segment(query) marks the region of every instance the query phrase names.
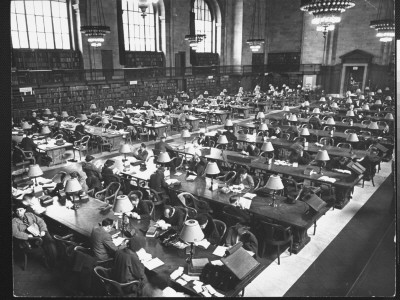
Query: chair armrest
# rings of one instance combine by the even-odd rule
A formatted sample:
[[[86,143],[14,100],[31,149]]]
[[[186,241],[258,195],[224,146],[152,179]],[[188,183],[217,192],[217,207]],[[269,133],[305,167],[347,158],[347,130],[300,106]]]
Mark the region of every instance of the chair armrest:
[[[95,193],[94,197],[97,198],[97,194],[98,195],[105,192],[106,191],[106,187],[105,189],[99,191]]]
[[[22,150],[24,154],[24,155],[28,155],[29,153],[29,157],[33,157],[33,151],[26,151]]]

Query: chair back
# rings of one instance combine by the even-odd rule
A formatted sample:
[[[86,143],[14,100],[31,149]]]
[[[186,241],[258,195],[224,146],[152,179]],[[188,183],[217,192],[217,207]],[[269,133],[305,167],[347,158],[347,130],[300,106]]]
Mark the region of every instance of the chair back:
[[[233,226],[242,221],[241,218],[235,215],[230,214],[223,209],[223,213],[222,213],[224,220],[225,224],[229,227]]]
[[[140,281],[136,280],[126,283],[120,283],[111,279],[110,278],[111,268],[106,268],[99,266],[94,267],[94,272],[97,277],[103,285],[106,291],[109,296],[136,296],[136,297],[140,296]]]
[[[325,145],[327,145],[334,146],[334,139],[330,137],[323,137],[321,138],[319,143]]]
[[[59,251],[58,252],[59,257],[68,258],[66,259],[72,258],[74,248],[79,245],[79,244],[70,239],[74,238],[73,237],[73,233],[65,236],[53,235],[53,237],[55,241]]]
[[[217,229],[220,236],[220,242],[217,244],[219,244],[225,240],[226,239],[224,239],[227,228],[227,226],[223,221],[216,219],[213,220],[216,228]]]
[[[352,148],[350,144],[348,143],[339,143],[338,142],[337,147],[341,148],[345,148],[348,149]]]
[[[149,209],[149,213],[152,218],[153,218],[154,208],[154,203],[152,201],[148,200],[140,200],[143,202],[147,205]]]
[[[344,132],[346,134],[355,133],[358,132],[354,129],[346,129]]]
[[[283,227],[282,225],[271,223],[260,219],[261,229],[263,232],[263,236],[264,240],[267,244],[274,245],[279,245],[287,243],[292,237],[291,227]]]
[[[181,207],[175,206],[173,207],[177,210],[179,210],[184,213],[185,217],[184,216],[184,221],[186,221],[188,216],[188,211],[187,207]]]

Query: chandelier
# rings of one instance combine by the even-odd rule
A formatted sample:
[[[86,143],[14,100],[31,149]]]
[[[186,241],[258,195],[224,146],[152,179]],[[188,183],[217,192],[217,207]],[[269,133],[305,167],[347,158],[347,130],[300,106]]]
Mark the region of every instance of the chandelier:
[[[245,42],[249,45],[252,52],[258,52],[262,45],[264,44],[265,40],[261,38],[257,38],[255,34],[256,19],[257,21],[257,32],[259,37],[259,33],[261,21],[260,10],[258,7],[259,1],[257,0],[255,2],[254,8],[253,15],[254,16],[251,28],[251,38]]]
[[[81,26],[81,32],[85,34],[88,38],[88,41],[92,47],[101,47],[102,43],[104,42],[104,38],[107,33],[110,33],[110,26],[105,25],[105,21],[103,9],[101,0],[93,0],[95,2],[93,8],[97,14],[97,19],[99,24],[92,24],[92,0],[89,0],[88,5],[86,11],[86,20],[88,24],[84,26]]]
[[[313,15],[314,17],[311,24],[317,25],[317,31],[320,31],[324,33],[324,37],[328,31],[334,30],[334,25],[341,21],[341,14],[355,5],[354,1],[346,0],[302,0],[300,9]]]
[[[138,6],[139,8],[142,12],[141,16],[144,18],[145,18],[147,14],[146,11],[150,4],[152,3],[156,3],[158,1],[156,0],[138,0]]]
[[[382,42],[391,42],[395,35],[395,25],[394,20],[391,16],[391,11],[395,11],[390,7],[390,1],[385,1],[387,4],[386,10],[386,14],[383,18],[382,14],[383,0],[381,0],[380,3],[377,16],[377,19],[370,22],[370,27],[378,31],[376,36],[381,39],[379,40]]]
[[[198,44],[202,42],[206,37],[206,34],[196,34],[195,25],[195,19],[194,4],[194,0],[192,0],[191,3],[191,8],[189,16],[189,34],[185,36],[185,40],[189,41],[189,45],[194,52],[197,48]]]

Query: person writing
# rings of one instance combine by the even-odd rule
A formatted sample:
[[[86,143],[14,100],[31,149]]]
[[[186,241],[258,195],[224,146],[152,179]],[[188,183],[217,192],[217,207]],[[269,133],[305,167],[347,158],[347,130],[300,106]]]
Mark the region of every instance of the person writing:
[[[147,159],[148,155],[148,151],[146,149],[146,145],[143,143],[141,143],[140,147],[136,150],[135,151],[133,155],[136,159],[144,161]]]
[[[156,170],[157,171],[150,176],[150,177],[148,186],[152,189],[153,189],[157,192],[167,193],[166,192],[167,187],[168,189],[168,185],[165,181],[165,177],[164,172],[165,171],[164,167],[160,167]]]
[[[100,260],[106,260],[114,256],[116,251],[118,250],[118,247],[113,243],[112,238],[109,232],[112,230],[114,221],[109,218],[105,218],[99,226],[95,226],[92,230],[90,237],[90,241],[91,247],[96,257]]]
[[[238,173],[233,181],[233,184],[237,185],[244,184],[242,185],[246,188],[254,188],[254,181],[251,175],[249,175],[246,168],[243,168],[239,169]]]
[[[243,224],[239,223],[235,224],[237,225],[232,226],[228,229],[225,241],[225,246],[230,247],[234,245],[239,242],[240,242],[244,243],[242,247],[246,250],[251,251],[257,255],[258,249],[258,243],[257,239],[254,235],[254,234],[249,231],[249,227]]]
[[[140,201],[139,197],[135,194],[131,194],[129,197],[130,200],[133,206],[133,208],[130,213],[129,211],[126,215],[135,219],[141,219],[150,217],[150,213],[148,205],[145,202],[141,201]]]
[[[239,200],[240,196],[232,196],[228,199],[231,205],[228,205],[224,206],[223,211],[238,218],[242,224],[249,224],[251,219],[249,213],[242,206]]]
[[[204,238],[206,238],[211,244],[216,245],[218,244],[221,238],[212,217],[208,214],[204,213],[200,213],[196,218],[204,234]]]
[[[169,227],[173,228],[174,230],[179,231],[182,227],[184,223],[185,215],[182,211],[176,208],[169,205],[165,205],[164,211],[163,215],[159,221],[157,222],[160,226],[162,230],[166,230]]]

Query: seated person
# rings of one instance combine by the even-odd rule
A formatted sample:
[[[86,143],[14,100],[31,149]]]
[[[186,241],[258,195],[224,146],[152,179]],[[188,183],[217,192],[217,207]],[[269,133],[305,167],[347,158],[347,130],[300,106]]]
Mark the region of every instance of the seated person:
[[[168,185],[165,181],[165,174],[164,176],[165,168],[163,167],[159,167],[156,171],[156,172],[151,175],[148,184],[149,188],[153,189],[157,192],[166,193],[167,191]]]
[[[211,244],[216,245],[218,244],[221,238],[212,217],[208,214],[204,213],[197,215],[196,219],[198,222],[204,234],[204,238],[208,240]]]
[[[187,129],[191,129],[191,126],[190,125],[186,120],[188,116],[188,114],[184,112],[182,112],[178,117],[178,122],[179,126]]]
[[[127,247],[116,251],[114,260],[113,265],[111,269],[111,278],[116,281],[120,283],[125,283],[130,282],[136,280],[140,280],[140,287],[141,289],[147,280],[145,273],[145,267],[139,258],[137,252],[144,247],[145,243],[144,238],[136,235],[127,242]],[[134,285],[130,287],[135,289],[138,287]],[[124,290],[125,293],[129,293],[131,291]]]
[[[233,182],[234,185],[238,185],[243,184],[245,188],[254,188],[254,181],[251,175],[249,175],[247,169],[243,167],[244,168],[239,169],[238,173],[233,181]]]
[[[199,137],[197,139],[197,143],[202,146],[207,146],[208,144],[206,140],[206,137],[204,132],[200,132]]]
[[[308,165],[312,159],[308,153],[303,151],[303,146],[298,143],[296,143],[291,146],[291,152],[289,156],[289,160],[291,163],[296,162],[301,165]]]
[[[136,150],[135,150],[133,155],[136,159],[144,161],[147,159],[148,155],[148,151],[146,149],[146,145],[143,143],[141,143],[140,147]],[[135,153],[136,152],[138,153]]]
[[[246,250],[254,252],[257,257],[258,247],[258,242],[254,234],[249,231],[250,228],[240,223],[239,223],[234,226],[232,226],[228,229],[227,234],[225,240],[225,245],[229,247],[234,245],[239,242],[239,241],[243,243],[242,247]]]
[[[106,260],[114,256],[116,251],[118,250],[118,247],[113,243],[112,238],[109,232],[112,230],[114,220],[107,218],[102,221],[101,225],[93,227],[90,237],[90,244],[94,254],[99,260]]]
[[[25,151],[36,151],[37,147],[37,146],[33,141],[33,135],[31,131],[28,131],[26,136],[24,137],[23,138],[20,143],[20,147]]]
[[[281,138],[282,136],[282,131],[280,127],[276,127],[276,128],[271,127],[271,131],[273,132],[270,132],[270,135],[271,137],[274,136],[277,138]]]
[[[142,297],[190,297],[182,292],[177,292],[172,288],[168,286],[169,279],[169,275],[165,271],[161,273],[158,270],[156,274],[156,272],[152,270],[150,271],[146,271],[146,275],[148,280],[144,286],[142,290]]]
[[[256,147],[256,144],[254,143],[249,143],[246,149],[246,153],[247,152],[249,156],[258,156],[260,152],[260,149]]]
[[[91,172],[97,177],[101,180],[102,178],[101,174],[102,170],[96,166],[93,162],[95,158],[93,156],[89,155],[87,155],[85,159],[85,162],[82,162],[82,169],[86,174],[90,171]]]
[[[48,231],[47,226],[43,219],[30,212],[26,212],[26,210],[22,203],[18,203],[14,208],[15,216],[12,220],[12,233],[13,237],[19,240],[19,242],[23,244],[23,247],[27,247],[31,248],[34,244],[38,237],[44,241],[42,245],[45,253],[45,258],[50,266],[54,266],[56,261],[56,248],[55,243]]]
[[[138,196],[136,194],[132,193],[129,198],[133,206],[133,208],[130,213],[129,211],[127,214],[129,216],[136,219],[141,219],[150,217],[150,213],[148,205],[145,202],[141,201],[140,200]]]
[[[87,135],[85,128],[85,121],[81,120],[79,124],[75,127],[75,131],[74,131],[76,136],[77,136],[78,139],[82,138],[86,133]]]
[[[322,128],[322,124],[321,120],[315,115],[312,115],[309,120],[309,124],[312,124],[313,125],[313,129],[320,129]]]
[[[249,224],[251,219],[251,218],[246,209],[243,208],[240,203],[239,200],[240,197],[236,195],[229,197],[229,201],[231,205],[228,205],[224,206],[223,211],[229,214],[237,217],[241,223],[245,224]]]
[[[114,160],[108,159],[104,164],[104,165],[101,171],[101,176],[104,177],[110,175],[114,175],[112,168],[115,162]]]
[[[46,211],[46,208],[42,207],[38,198],[33,194],[24,194],[22,204],[23,204],[31,210],[34,214],[39,215],[45,211]]]
[[[205,169],[207,164],[207,160],[203,158],[196,154],[195,154],[190,161],[188,170],[194,173],[196,174],[194,175],[200,176],[204,175]]]
[[[299,131],[300,125],[292,125],[285,131],[290,134],[291,138],[291,141],[294,137],[298,137],[300,133],[300,129]]]
[[[88,190],[94,190],[94,194],[103,189],[102,183],[101,182],[99,178],[92,170],[88,170],[86,173],[87,178],[86,179],[86,184],[88,188]]]
[[[155,143],[154,147],[155,153],[153,154],[157,155],[161,152],[165,152],[168,150],[166,149],[173,150],[173,148],[167,143],[166,142],[166,136],[162,135],[159,142]]]
[[[165,221],[165,223],[170,224],[172,229],[179,231],[181,230],[184,223],[185,217],[185,215],[183,211],[172,206],[168,205],[166,205],[164,209],[164,212],[162,218],[161,216],[161,220]]]
[[[54,189],[48,193],[49,195],[53,197],[59,195],[59,191],[64,189],[66,178],[67,180],[67,173],[62,171],[59,171],[52,179],[53,182],[57,184],[56,185]]]

